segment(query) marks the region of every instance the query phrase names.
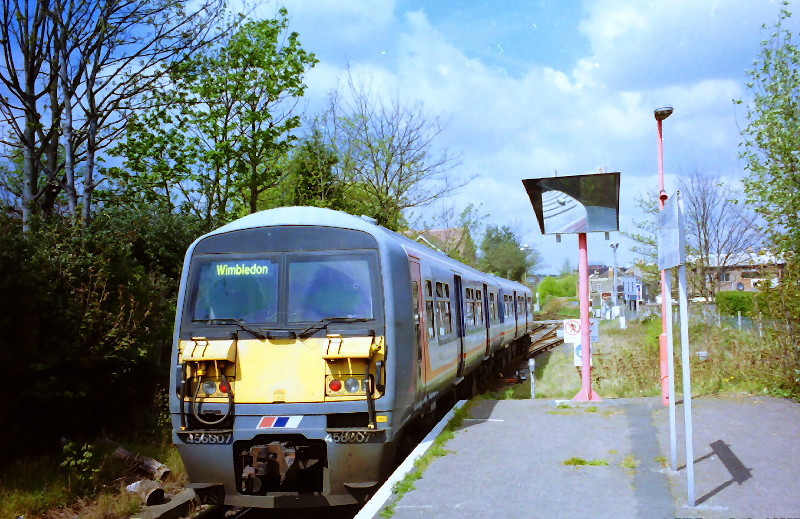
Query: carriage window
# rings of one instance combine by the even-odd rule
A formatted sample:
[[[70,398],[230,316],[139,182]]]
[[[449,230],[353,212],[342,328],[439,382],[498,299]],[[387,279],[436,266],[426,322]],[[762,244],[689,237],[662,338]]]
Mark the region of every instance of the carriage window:
[[[466,321],[467,328],[475,328],[475,301],[468,299],[467,302],[467,309],[466,314],[464,318]]]
[[[430,340],[436,336],[435,332],[434,309],[434,302],[431,300],[426,300],[426,312],[427,322],[428,336]]]
[[[438,313],[439,335],[447,335],[452,333],[451,308],[450,301],[443,301],[441,299],[438,303]]]
[[[497,319],[497,308],[495,298],[495,293],[489,293],[489,304],[490,320],[494,323]]]
[[[426,285],[426,295],[429,297],[433,297],[432,284],[431,280],[427,280],[425,281]]]
[[[449,284],[441,282],[436,282],[437,306],[437,323],[439,327],[439,336],[451,334],[452,332],[452,326],[451,303],[449,300]]]
[[[467,328],[473,328],[475,325],[475,302],[473,298],[473,289],[467,289],[466,305],[465,316],[465,320]]]

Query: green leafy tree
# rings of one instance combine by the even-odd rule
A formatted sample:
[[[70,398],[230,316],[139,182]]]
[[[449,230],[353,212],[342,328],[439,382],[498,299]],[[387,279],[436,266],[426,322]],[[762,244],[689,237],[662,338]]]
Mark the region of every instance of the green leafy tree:
[[[542,280],[537,288],[542,304],[546,304],[552,297],[576,297],[578,277],[575,273],[563,273],[558,277],[549,276]]]
[[[23,235],[20,219],[0,216],[0,269],[10,275],[0,277],[0,324],[7,330],[4,347],[0,349],[0,362],[14,364],[31,379],[18,390],[7,412],[27,419],[9,422],[0,433],[0,441],[15,441],[21,452],[34,447],[46,450],[57,446],[59,437],[92,437],[104,426],[110,433],[118,427],[129,427],[152,403],[155,390],[164,379],[164,360],[168,356],[182,254],[199,233],[199,219],[163,211],[156,207],[142,205],[101,211],[85,230],[67,224],[36,226]],[[20,452],[3,452],[0,459],[12,458]],[[34,408],[48,409],[47,413],[29,413]]]
[[[770,38],[762,42],[760,53],[749,73],[750,81],[747,85],[755,96],[747,111],[747,126],[742,130],[741,157],[749,174],[744,180],[747,199],[767,221],[772,240],[779,250],[797,253],[800,249],[800,137],[800,48],[793,40],[793,34],[785,25],[792,16],[785,1],[779,19],[775,24]]]
[[[226,6],[224,0],[114,2],[102,0],[36,2],[8,0],[0,4],[0,79],[5,94],[0,97],[0,120],[4,121],[11,138],[5,143],[22,150],[21,214],[26,229],[40,216],[48,219],[55,214],[55,206],[64,202],[69,213],[87,224],[91,218],[94,191],[102,180],[99,170],[100,153],[124,131],[129,115],[138,109],[133,99],[150,88],[177,62],[215,39],[227,29],[220,21]]]
[[[474,267],[478,267],[477,247],[474,238],[481,235],[482,221],[490,215],[483,213],[480,205],[469,204],[458,214],[452,205],[441,205],[439,211],[428,220],[420,218],[413,222],[413,227],[423,231],[408,231],[412,235],[421,235],[447,255],[461,262]]]
[[[311,134],[300,143],[294,150],[288,162],[286,184],[290,191],[289,202],[294,205],[315,206],[347,211],[351,205],[345,195],[347,186],[334,174],[334,166],[338,163],[338,158],[332,149],[325,143],[321,133],[318,129],[314,129]]]
[[[747,110],[747,124],[743,129],[740,155],[749,174],[743,179],[748,201],[767,222],[767,232],[776,251],[786,262],[776,282],[762,284],[757,303],[759,313],[777,320],[782,328],[774,337],[789,361],[782,372],[791,374],[785,378],[794,395],[800,390],[800,350],[796,338],[800,330],[800,222],[800,211],[800,47],[794,42],[791,30],[787,27],[791,14],[785,1],[770,38],[762,42],[760,52],[749,75],[750,81],[747,85],[753,94],[753,99]]]
[[[538,252],[522,244],[520,240],[508,225],[500,227],[492,225],[487,228],[480,246],[481,254],[478,265],[481,269],[511,280],[524,281],[528,271],[535,267],[541,261]]]
[[[211,227],[237,216],[258,211],[265,204],[262,194],[278,185],[286,173],[277,165],[287,154],[296,139],[294,132],[300,125],[300,117],[295,111],[297,101],[304,93],[303,73],[317,62],[313,54],[302,49],[297,32],[288,32],[288,12],[282,8],[277,18],[246,23],[220,46],[190,58],[172,68],[168,83],[146,100],[153,110],[139,118],[115,153],[126,157],[125,167],[137,174],[118,176],[125,187],[134,191],[156,187],[158,199],[177,197],[180,204],[203,216]]]

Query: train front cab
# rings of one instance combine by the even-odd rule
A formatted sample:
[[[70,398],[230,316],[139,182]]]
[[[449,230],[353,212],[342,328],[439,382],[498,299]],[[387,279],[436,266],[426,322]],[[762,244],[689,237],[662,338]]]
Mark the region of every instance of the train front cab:
[[[364,500],[393,469],[392,386],[387,383],[387,360],[393,336],[388,341],[380,261],[376,239],[364,232],[335,228],[297,227],[250,229],[212,235],[196,243],[188,256],[181,292],[171,399],[175,441],[194,487],[223,488],[225,504],[241,506],[280,507],[351,504]],[[325,289],[322,307],[313,307],[308,294]],[[357,289],[363,305],[342,310]]]

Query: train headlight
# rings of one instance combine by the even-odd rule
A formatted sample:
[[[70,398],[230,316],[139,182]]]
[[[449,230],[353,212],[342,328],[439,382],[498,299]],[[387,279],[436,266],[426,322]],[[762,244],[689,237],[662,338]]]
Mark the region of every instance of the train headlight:
[[[344,386],[347,392],[352,393],[359,391],[360,387],[359,379],[354,378],[348,378],[345,382]]]
[[[213,380],[204,380],[201,387],[203,392],[204,393],[209,396],[213,395],[217,391],[216,384]]]
[[[332,379],[329,383],[329,388],[331,392],[337,392],[341,391],[342,387],[342,383],[340,380],[336,379]]]

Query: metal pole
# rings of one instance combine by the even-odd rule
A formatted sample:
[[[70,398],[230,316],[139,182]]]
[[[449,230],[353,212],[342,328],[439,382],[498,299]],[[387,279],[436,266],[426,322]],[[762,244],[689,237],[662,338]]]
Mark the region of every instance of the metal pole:
[[[685,265],[679,265],[679,281],[680,327],[682,354],[683,396],[685,431],[685,443],[687,478],[687,501],[689,507],[695,507],[694,463],[693,442],[692,403],[688,323],[688,305],[686,271]]]
[[[578,236],[579,250],[579,288],[580,322],[581,344],[582,348],[581,357],[582,367],[581,371],[582,387],[573,400],[579,402],[602,401],[599,395],[592,390],[591,383],[591,340],[589,312],[589,284],[587,234],[581,232]]]
[[[613,299],[613,306],[618,306],[617,273],[617,256],[616,254],[619,243],[610,243],[613,253],[613,264],[614,262],[613,271],[613,285],[612,289]]]

